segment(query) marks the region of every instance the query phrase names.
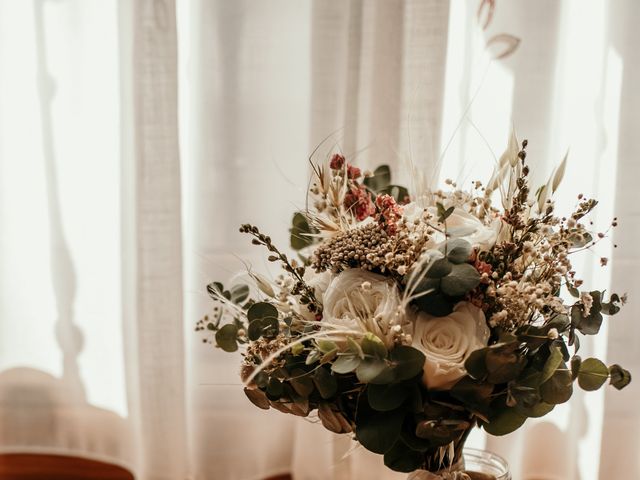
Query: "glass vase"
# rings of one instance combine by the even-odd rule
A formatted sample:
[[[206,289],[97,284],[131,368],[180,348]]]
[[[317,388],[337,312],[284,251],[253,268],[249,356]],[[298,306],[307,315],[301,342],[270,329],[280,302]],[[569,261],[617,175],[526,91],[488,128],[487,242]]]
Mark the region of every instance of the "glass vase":
[[[465,448],[462,452],[462,458],[458,460],[454,466],[437,472],[431,472],[424,470],[417,470],[409,475],[408,480],[512,480],[512,478],[507,462],[501,457],[493,453],[482,450],[470,448]]]

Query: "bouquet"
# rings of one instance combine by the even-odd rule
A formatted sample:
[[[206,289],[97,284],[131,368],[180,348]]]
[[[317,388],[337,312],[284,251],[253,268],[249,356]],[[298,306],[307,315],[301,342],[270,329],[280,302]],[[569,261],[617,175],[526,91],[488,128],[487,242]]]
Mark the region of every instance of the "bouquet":
[[[447,181],[444,190],[417,192],[413,197],[405,187],[394,185],[387,165],[366,174],[336,153],[319,165],[314,162],[306,210],[293,215],[290,246],[299,253],[296,260],[283,252],[256,226],[245,224],[239,229],[268,252],[268,259],[283,269],[273,281],[249,269],[250,284],[211,283],[207,288],[214,301],[213,313],[199,321],[195,330],[209,332],[208,340],[229,353],[243,347],[240,373],[247,398],[257,406],[305,417],[314,414],[329,431],[352,435],[364,448],[384,456],[385,466],[402,473],[422,470],[445,477],[460,467],[465,438],[476,425],[493,435],[505,435],[521,427],[528,418],[543,416],[571,397],[575,382],[582,390],[597,390],[607,381],[619,390],[631,381],[630,373],[618,365],[606,366],[600,359],[579,357],[581,335],[598,335],[604,317],[618,313],[627,296],[586,288],[571,262],[573,255],[598,243],[607,233],[591,232],[586,218],[598,201],[579,195],[574,211],[561,217],[555,213],[553,195],[562,180],[566,157],[546,184],[531,193],[524,140],[520,145],[513,134],[488,183],[474,182],[470,190],[459,189],[455,182]]]

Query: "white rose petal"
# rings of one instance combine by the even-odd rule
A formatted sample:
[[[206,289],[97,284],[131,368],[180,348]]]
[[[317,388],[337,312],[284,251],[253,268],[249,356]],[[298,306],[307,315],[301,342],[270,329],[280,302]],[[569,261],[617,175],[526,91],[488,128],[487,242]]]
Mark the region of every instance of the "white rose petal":
[[[448,390],[461,378],[466,374],[464,364],[466,360],[473,351],[486,347],[490,334],[483,311],[469,302],[459,302],[452,313],[444,317],[435,317],[420,311],[415,322],[412,346],[426,355],[423,377],[423,382],[427,388],[435,390]]]
[[[332,279],[323,297],[323,323],[327,332],[338,329],[345,329],[364,333],[369,332],[380,338],[389,349],[392,345],[397,332],[392,328],[396,325],[402,325],[404,321],[404,316],[401,306],[401,299],[395,282],[389,278],[360,269],[355,268],[343,271]],[[346,341],[347,334],[334,334],[332,338]]]
[[[495,244],[503,225],[500,219],[493,220],[489,226],[486,225],[473,215],[461,208],[456,207],[451,215],[446,219],[447,233],[453,238],[458,238],[466,240],[474,247],[480,250],[490,250]],[[436,232],[433,237],[434,241],[439,244],[445,240],[444,234]],[[437,209],[429,206],[428,210],[433,216],[437,218]]]

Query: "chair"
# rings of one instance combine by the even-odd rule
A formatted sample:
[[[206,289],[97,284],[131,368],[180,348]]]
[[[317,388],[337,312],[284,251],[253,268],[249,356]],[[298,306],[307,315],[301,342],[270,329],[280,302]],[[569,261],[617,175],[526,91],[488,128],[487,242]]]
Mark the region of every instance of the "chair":
[[[115,465],[77,457],[57,455],[25,454],[0,454],[0,480],[134,480],[133,475],[125,469]]]

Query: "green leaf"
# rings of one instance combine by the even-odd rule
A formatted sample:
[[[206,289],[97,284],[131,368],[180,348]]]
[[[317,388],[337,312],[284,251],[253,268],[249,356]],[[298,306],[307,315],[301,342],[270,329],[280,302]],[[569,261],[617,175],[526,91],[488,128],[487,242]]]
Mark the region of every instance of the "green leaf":
[[[297,394],[305,398],[309,396],[315,389],[313,381],[310,375],[301,370],[297,369],[292,372],[295,378],[291,378],[289,382]]]
[[[506,408],[498,413],[494,417],[490,418],[490,422],[483,424],[484,430],[491,435],[500,436],[508,434],[518,429],[523,425],[527,418],[525,415],[512,408]]]
[[[377,413],[365,418],[356,420],[356,438],[365,448],[375,453],[384,454],[392,448],[400,434],[405,414],[403,410],[396,410],[389,412]]]
[[[244,284],[238,284],[240,285],[235,285],[231,288],[230,293],[231,297],[230,300],[234,303],[238,305],[243,305],[246,300],[248,299],[249,295],[249,287]]]
[[[574,355],[571,359],[570,366],[571,368],[572,380],[575,380],[578,376],[580,369],[580,368],[582,361],[581,357],[578,355]]]
[[[571,324],[582,333],[586,335],[594,335],[599,332],[603,319],[601,312],[601,292],[597,291],[593,291],[589,293],[593,299],[593,304],[588,316],[585,316],[581,304],[576,304],[571,307]]]
[[[216,344],[223,350],[227,352],[233,352],[238,350],[237,335],[238,330],[238,326],[234,324],[226,324],[216,332],[215,337]]]
[[[610,384],[616,388],[616,389],[620,390],[627,386],[631,381],[631,373],[619,365],[615,364],[609,367],[610,379]]]
[[[435,279],[439,279],[451,273],[453,265],[446,257],[445,257],[435,260],[428,270],[426,274],[428,278]]]
[[[344,374],[352,372],[360,365],[361,361],[359,357],[352,354],[339,354],[337,358],[333,363],[331,367],[332,371],[339,374]]]
[[[468,421],[454,418],[449,418],[441,420],[426,420],[418,422],[415,433],[417,437],[429,440],[435,446],[446,445],[460,436],[461,432],[469,428],[470,424]]]
[[[468,261],[472,250],[472,245],[466,240],[458,238],[452,238],[454,239],[447,240],[445,244],[439,247],[441,252],[445,253],[449,261],[455,264],[462,264]]]
[[[244,388],[244,392],[248,399],[256,406],[262,409],[267,410],[271,407],[268,399],[264,392],[258,389],[254,389]]]
[[[389,186],[391,182],[391,172],[389,166],[385,165],[381,165],[375,169],[372,176],[364,178],[363,183],[369,188],[375,192],[379,192]]]
[[[322,367],[315,370],[313,377],[313,381],[318,391],[323,399],[329,399],[335,396],[338,387],[336,378],[332,375],[326,367]]]
[[[486,380],[491,383],[496,384],[506,383],[517,378],[526,366],[526,358],[518,353],[519,342],[518,341],[507,344],[498,346],[490,347],[486,355],[485,362],[488,374]]]
[[[519,406],[521,405],[516,406],[516,410],[530,418],[539,418],[544,416],[551,412],[555,407],[555,405],[544,402],[540,402],[530,407]]]
[[[367,399],[370,406],[375,410],[384,412],[394,410],[402,405],[407,398],[409,391],[402,384],[394,384],[381,385],[371,384],[367,387]]]
[[[481,413],[486,416],[489,406],[494,386],[488,383],[476,380],[466,375],[454,385],[450,392],[451,396],[459,400],[471,410]]]
[[[307,218],[302,212],[296,212],[292,219],[292,226],[290,229],[290,244],[293,249],[297,251],[309,246],[313,244],[314,239],[309,235],[318,232],[310,226]]]
[[[322,354],[319,350],[315,350],[315,349],[310,352],[305,361],[305,365],[310,365],[317,362],[318,361],[322,358]]]
[[[484,379],[488,373],[486,366],[486,357],[489,349],[488,347],[473,351],[469,356],[465,362],[465,368],[468,374],[475,379],[480,380]]]
[[[463,263],[461,264],[453,265],[452,270],[449,274],[441,279],[441,290],[447,295],[455,297],[464,295],[465,294],[479,285],[481,277],[477,270],[471,265],[467,263]]]
[[[388,185],[388,186],[378,190],[378,194],[387,194],[393,197],[397,203],[405,203],[409,195],[407,188],[397,185]]]
[[[558,347],[550,347],[550,354],[545,364],[544,368],[542,372],[541,383],[546,382],[555,372],[562,362],[563,358],[562,353]]]
[[[213,282],[206,286],[207,290],[207,291],[211,298],[215,299],[216,301],[219,297],[219,296],[223,294],[224,288],[222,283],[218,282]]]
[[[424,461],[423,455],[418,451],[413,450],[404,442],[399,438],[396,443],[384,455],[384,464],[393,471],[400,472],[409,473],[419,469]]]
[[[397,381],[407,380],[416,376],[421,373],[424,367],[425,359],[425,355],[417,349],[409,346],[399,345],[394,348],[390,353],[390,359],[393,365],[393,370]]]
[[[434,292],[422,296],[412,302],[419,310],[434,316],[440,317],[449,315],[451,313],[456,302],[449,297],[440,292]]]
[[[361,347],[353,338],[349,337],[347,337],[347,350],[350,354],[351,353],[361,359],[364,359],[364,353]]]
[[[364,354],[378,358],[383,359],[387,357],[387,350],[384,344],[378,337],[368,331],[364,336],[361,342],[361,347]]]
[[[275,378],[271,376],[267,385],[266,391],[267,397],[271,400],[277,400],[283,395],[284,391],[282,382]]]
[[[596,358],[588,358],[583,360],[580,366],[577,379],[580,387],[586,391],[591,391],[598,390],[606,381],[609,377],[609,370],[605,364]]]
[[[338,348],[337,344],[333,341],[324,339],[318,339],[316,342],[320,351],[325,354],[334,351],[338,349]]]
[[[566,364],[562,362],[559,367],[550,378],[540,386],[540,394],[543,401],[550,404],[560,404],[569,400],[573,392],[572,381],[571,374],[567,368]]]
[[[269,303],[265,302],[259,302],[252,305],[249,309],[247,313],[247,317],[250,322],[257,319],[274,318],[278,319],[278,311],[275,306]]]
[[[258,339],[262,336],[266,338],[274,338],[277,334],[279,330],[278,319],[272,317],[270,318],[258,319],[251,321],[248,327],[248,335],[250,340],[254,341]]]
[[[359,381],[363,383],[369,383],[373,381],[387,369],[387,365],[385,361],[376,357],[368,357],[362,360],[356,370],[356,375]]]

